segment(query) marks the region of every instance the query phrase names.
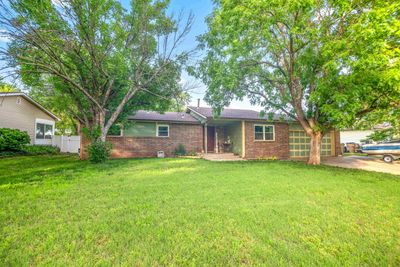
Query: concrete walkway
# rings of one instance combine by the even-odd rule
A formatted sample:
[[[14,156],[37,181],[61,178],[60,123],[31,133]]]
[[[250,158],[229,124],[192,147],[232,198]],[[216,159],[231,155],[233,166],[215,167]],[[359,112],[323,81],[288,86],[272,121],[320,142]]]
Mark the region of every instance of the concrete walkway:
[[[334,157],[323,160],[323,164],[327,165],[340,167],[347,168],[361,169],[371,171],[381,172],[393,174],[400,175],[400,161],[395,161],[392,163],[387,163],[383,162],[380,158],[367,156],[343,156],[341,157]]]
[[[214,161],[243,161],[244,159],[239,156],[235,155],[232,153],[206,153],[208,154],[203,154],[202,157],[207,160]]]

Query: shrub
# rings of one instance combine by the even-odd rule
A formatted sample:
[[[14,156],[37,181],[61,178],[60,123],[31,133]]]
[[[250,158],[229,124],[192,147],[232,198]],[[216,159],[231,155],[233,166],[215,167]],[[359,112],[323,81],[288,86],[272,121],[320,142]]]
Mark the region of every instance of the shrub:
[[[0,157],[16,156],[23,155],[29,155],[27,156],[34,155],[50,155],[57,154],[60,152],[59,148],[54,146],[48,145],[24,145],[20,151],[0,151]]]
[[[38,155],[53,154],[57,154],[60,152],[59,148],[54,146],[48,145],[26,145],[28,146],[24,146],[23,150],[26,154],[31,155]]]
[[[110,143],[99,141],[93,141],[88,147],[89,160],[93,163],[101,163],[106,161],[110,156],[111,152],[111,148],[112,148]]]
[[[186,155],[191,156],[197,156],[197,153],[195,149],[193,149],[193,150],[187,153]]]
[[[24,145],[29,144],[30,140],[30,139],[29,135],[25,132],[18,130],[19,129],[0,128],[0,151],[20,151],[22,150]]]
[[[175,149],[174,154],[177,156],[182,156],[186,155],[186,152],[185,148],[183,144],[179,144],[177,148]]]
[[[26,152],[25,152],[21,150],[22,151],[0,151],[0,157],[9,157],[13,156],[26,155]]]

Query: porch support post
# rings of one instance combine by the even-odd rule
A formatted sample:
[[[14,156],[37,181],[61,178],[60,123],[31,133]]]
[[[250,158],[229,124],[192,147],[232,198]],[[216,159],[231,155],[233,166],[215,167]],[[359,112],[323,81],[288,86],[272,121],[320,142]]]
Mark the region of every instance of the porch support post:
[[[206,155],[208,153],[207,148],[208,144],[207,146],[207,133],[208,135],[207,128],[207,123],[205,123],[204,126],[204,150]]]
[[[217,127],[214,127],[214,137],[215,141],[214,144],[215,142],[215,147],[214,149],[216,153],[219,153],[218,140],[218,134]]]
[[[241,155],[242,153],[242,158],[244,158],[246,154],[245,153],[245,121],[243,120],[241,121],[242,131],[242,151]]]

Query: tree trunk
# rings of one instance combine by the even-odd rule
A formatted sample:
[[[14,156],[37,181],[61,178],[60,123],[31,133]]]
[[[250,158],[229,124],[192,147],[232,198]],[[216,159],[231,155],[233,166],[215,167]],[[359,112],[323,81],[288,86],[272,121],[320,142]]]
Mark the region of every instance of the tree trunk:
[[[102,110],[99,114],[99,121],[98,123],[101,131],[100,138],[100,139],[102,142],[106,142],[106,138],[108,131],[109,128],[106,127],[105,122],[105,112],[103,111]]]
[[[319,165],[321,161],[321,151],[322,133],[320,132],[313,132],[310,137],[311,137],[310,146],[310,153],[309,157],[308,164],[313,165]]]
[[[101,140],[102,142],[106,142],[106,139],[107,133],[104,128],[101,130]]]

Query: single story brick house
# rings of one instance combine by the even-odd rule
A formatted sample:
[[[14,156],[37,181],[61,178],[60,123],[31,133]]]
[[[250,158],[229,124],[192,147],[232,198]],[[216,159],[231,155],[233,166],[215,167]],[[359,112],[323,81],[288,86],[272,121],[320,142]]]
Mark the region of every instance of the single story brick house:
[[[172,156],[179,144],[183,144],[187,152],[208,153],[225,153],[230,152],[247,159],[253,159],[269,157],[274,157],[281,159],[308,157],[309,153],[310,140],[298,123],[293,121],[284,120],[279,116],[275,116],[271,119],[264,117],[260,117],[260,113],[252,110],[234,109],[224,109],[218,118],[213,118],[212,109],[207,107],[197,107],[189,106],[185,112],[166,112],[162,114],[150,111],[140,111],[129,117],[129,124],[124,126],[119,136],[108,136],[107,140],[113,144],[112,157],[117,158],[140,157],[156,157],[158,151],[163,151],[167,157]],[[340,136],[338,131],[331,131],[324,136],[322,144],[322,156],[336,156],[341,153],[340,144]],[[84,144],[81,146],[81,156],[85,158]]]

